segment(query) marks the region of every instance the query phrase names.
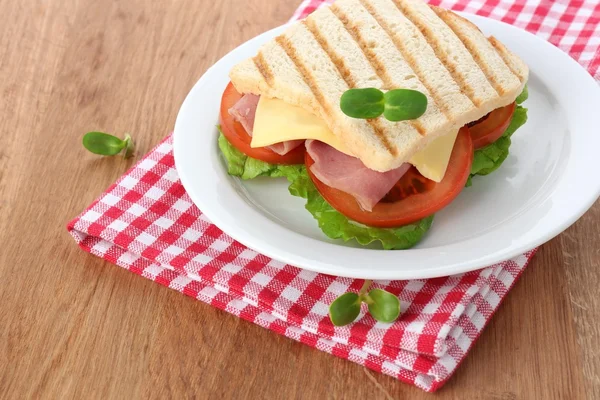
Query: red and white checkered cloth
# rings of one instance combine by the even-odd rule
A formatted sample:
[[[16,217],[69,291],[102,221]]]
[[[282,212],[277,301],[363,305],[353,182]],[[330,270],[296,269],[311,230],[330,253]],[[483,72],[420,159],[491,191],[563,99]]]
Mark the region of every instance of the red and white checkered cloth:
[[[68,224],[68,229],[83,249],[131,271],[257,324],[321,350],[385,373],[429,391],[437,390],[453,373],[533,255],[534,250],[506,262],[477,271],[456,276],[424,280],[375,282],[375,286],[383,288],[399,296],[402,310],[401,318],[393,324],[381,324],[363,312],[357,323],[344,327],[333,327],[327,316],[328,306],[338,295],[359,289],[363,281],[318,274],[287,265],[257,253],[236,242],[211,223],[192,202],[179,181],[172,153],[172,137],[169,136],[112,186],[83,213]],[[507,7],[498,1],[433,0],[436,5],[498,18],[537,33],[568,52],[599,78],[600,3],[576,1],[567,4],[562,2],[514,2]],[[303,3],[293,18],[305,16],[323,2],[312,0]]]

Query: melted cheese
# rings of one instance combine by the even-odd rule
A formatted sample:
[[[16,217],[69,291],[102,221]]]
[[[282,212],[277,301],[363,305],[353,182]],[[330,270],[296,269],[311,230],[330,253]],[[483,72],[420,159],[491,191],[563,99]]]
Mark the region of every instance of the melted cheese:
[[[321,141],[348,155],[352,155],[341,140],[331,132],[323,120],[299,107],[288,104],[281,100],[261,96],[257,108],[254,123],[251,147],[263,147],[284,141],[303,139],[313,139]],[[412,156],[409,163],[415,166],[422,175],[434,181],[439,182],[443,179],[458,132],[459,131],[440,137],[431,142],[427,147]]]

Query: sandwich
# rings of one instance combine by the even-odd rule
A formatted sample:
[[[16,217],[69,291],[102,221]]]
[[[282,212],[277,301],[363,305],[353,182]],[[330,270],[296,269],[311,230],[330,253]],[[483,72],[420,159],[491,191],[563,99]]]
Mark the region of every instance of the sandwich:
[[[326,235],[333,239],[356,240],[361,246],[376,241],[385,249],[405,249],[415,245],[431,227],[435,213],[447,206],[476,175],[489,175],[507,158],[512,134],[527,120],[527,110],[520,105],[527,97],[528,66],[494,37],[486,37],[473,23],[454,13],[416,0],[338,0],[329,7],[320,8],[306,18],[291,25],[279,36],[263,45],[254,56],[235,65],[229,73],[230,81],[221,98],[219,146],[226,161],[229,174],[245,179],[263,176],[288,178],[290,194],[306,198],[306,207]]]

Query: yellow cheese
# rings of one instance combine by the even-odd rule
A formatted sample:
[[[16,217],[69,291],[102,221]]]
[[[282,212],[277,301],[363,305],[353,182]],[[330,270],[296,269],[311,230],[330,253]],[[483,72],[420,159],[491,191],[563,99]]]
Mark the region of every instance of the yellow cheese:
[[[326,143],[340,151],[346,154],[352,155],[341,140],[331,132],[323,120],[299,107],[288,104],[281,100],[260,96],[255,117],[251,147],[255,148],[267,146],[284,141],[303,139],[314,139]],[[416,167],[421,174],[427,178],[437,182],[441,181],[445,174],[449,160],[458,131],[438,138],[433,141],[424,149],[413,155],[409,162]]]
[[[251,146],[252,148],[268,146],[283,141],[303,139],[315,139],[328,144],[340,151],[346,154],[352,155],[341,140],[331,132],[323,120],[299,107],[288,104],[281,100],[268,98],[262,95],[259,100],[255,116]]]
[[[435,139],[419,152],[413,155],[409,161],[423,176],[436,182],[440,182],[444,177],[458,132],[458,130]]]

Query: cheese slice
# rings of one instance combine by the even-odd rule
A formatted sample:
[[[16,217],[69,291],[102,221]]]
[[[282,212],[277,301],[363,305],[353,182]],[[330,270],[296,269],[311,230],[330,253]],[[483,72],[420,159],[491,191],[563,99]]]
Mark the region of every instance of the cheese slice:
[[[262,147],[289,140],[314,139],[326,143],[345,154],[352,155],[341,139],[332,133],[323,120],[299,107],[288,104],[281,100],[261,96],[258,103],[254,122],[251,148]],[[409,161],[423,176],[436,182],[440,182],[444,177],[458,131],[451,133],[435,139],[422,150],[412,156]]]
[[[289,140],[309,139],[313,139],[321,141],[348,155],[352,155],[341,140],[331,132],[323,120],[299,107],[291,105],[281,100],[268,98],[265,96],[261,96],[258,103],[254,123],[251,147],[262,147]]]
[[[429,179],[439,183],[445,175],[452,151],[458,134],[458,129],[456,131],[437,138],[430,143],[422,150],[412,156],[409,163],[416,167],[420,174]]]

